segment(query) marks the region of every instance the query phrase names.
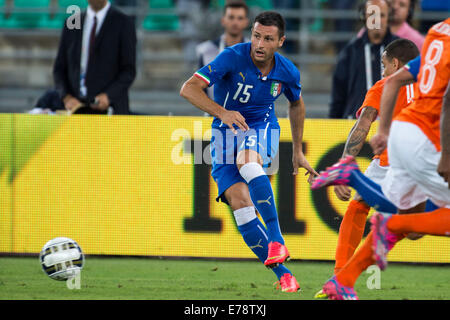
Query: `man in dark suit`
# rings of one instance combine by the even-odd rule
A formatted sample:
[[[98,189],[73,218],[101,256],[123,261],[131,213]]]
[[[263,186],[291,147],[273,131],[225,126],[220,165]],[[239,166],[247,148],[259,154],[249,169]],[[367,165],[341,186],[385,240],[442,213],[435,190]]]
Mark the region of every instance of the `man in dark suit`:
[[[63,28],[58,51],[53,70],[55,85],[67,110],[71,112],[94,114],[106,114],[111,107],[115,114],[129,114],[129,102],[128,91],[136,76],[136,31],[132,19],[114,7],[106,0],[89,0],[89,5],[86,11],[81,14],[81,28],[69,28],[67,22]]]

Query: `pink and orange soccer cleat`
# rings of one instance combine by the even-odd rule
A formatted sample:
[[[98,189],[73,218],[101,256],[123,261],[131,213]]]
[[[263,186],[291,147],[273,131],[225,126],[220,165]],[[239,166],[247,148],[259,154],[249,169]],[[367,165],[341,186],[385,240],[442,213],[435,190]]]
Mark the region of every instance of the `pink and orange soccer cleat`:
[[[272,242],[274,241],[268,243],[268,256],[265,262],[264,263],[265,266],[269,268],[274,268],[283,263],[289,260],[290,256],[286,246],[278,242]]]
[[[327,295],[329,300],[359,300],[356,292],[353,288],[344,286],[338,282],[336,276],[334,276],[326,282],[323,287],[323,293]]]
[[[277,286],[276,289],[282,288],[281,289],[282,292],[296,292],[300,290],[300,287],[295,277],[289,273],[285,273],[280,279],[280,280],[276,282]]]
[[[331,185],[345,185],[349,183],[349,178],[352,171],[358,169],[358,166],[353,156],[349,155],[342,158],[335,164],[324,171],[320,172],[319,176],[315,178],[311,186],[313,190],[317,189]]]
[[[370,219],[371,225],[372,234],[373,239],[372,246],[374,252],[373,257],[377,265],[381,270],[385,270],[388,264],[387,259],[387,255],[389,251],[393,248],[395,244],[398,240],[398,236],[387,229],[387,223],[390,219],[392,215],[390,214],[384,214],[377,212],[375,212]]]

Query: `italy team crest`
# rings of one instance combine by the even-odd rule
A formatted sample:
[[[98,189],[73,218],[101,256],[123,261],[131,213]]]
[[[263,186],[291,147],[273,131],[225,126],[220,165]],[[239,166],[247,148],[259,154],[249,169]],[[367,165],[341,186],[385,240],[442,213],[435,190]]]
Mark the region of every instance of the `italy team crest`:
[[[281,94],[281,92],[282,84],[279,82],[272,82],[271,89],[271,93],[273,97],[276,97]]]

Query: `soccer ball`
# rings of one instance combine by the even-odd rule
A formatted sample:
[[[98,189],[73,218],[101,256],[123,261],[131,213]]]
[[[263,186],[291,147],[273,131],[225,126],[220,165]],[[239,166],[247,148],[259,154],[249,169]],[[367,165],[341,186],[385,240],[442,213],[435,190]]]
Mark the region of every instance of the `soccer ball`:
[[[84,263],[84,255],[79,245],[74,240],[63,237],[58,237],[47,242],[42,249],[39,256],[39,260],[43,270],[51,279],[63,281],[75,277],[80,273]]]

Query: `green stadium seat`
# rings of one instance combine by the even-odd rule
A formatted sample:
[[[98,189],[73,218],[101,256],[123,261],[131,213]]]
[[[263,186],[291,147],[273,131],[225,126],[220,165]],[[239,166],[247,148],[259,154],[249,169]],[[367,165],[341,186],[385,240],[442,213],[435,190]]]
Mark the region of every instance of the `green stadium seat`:
[[[86,8],[88,4],[87,0],[58,0],[58,6],[61,8],[66,8],[72,5],[76,5],[80,7],[82,9]]]
[[[322,32],[322,31],[324,27],[324,19],[319,17],[316,17],[312,23],[308,26],[309,30],[313,33],[317,33]],[[317,1],[314,8],[317,9],[321,9],[327,4],[328,0],[320,0],[318,1]]]
[[[48,12],[44,11],[30,12],[17,12],[14,10],[18,8],[21,9],[48,9],[51,0],[14,0],[11,15],[7,18],[3,15],[2,19],[0,19],[0,28],[10,28],[15,29],[32,28],[36,28],[40,27],[41,23],[48,17]]]
[[[5,23],[3,22],[5,19],[5,11],[4,13],[5,7],[5,0],[0,0],[0,28],[2,28],[2,25]]]
[[[270,0],[247,0],[246,2],[249,7],[258,7],[264,10],[269,10],[273,9],[272,1]]]
[[[178,30],[179,26],[179,22],[177,14],[155,14],[149,13],[143,22],[143,29],[150,31],[160,31],[164,30],[167,31],[171,31]],[[174,4],[172,0],[149,0],[149,10],[156,9],[167,9],[174,8]]]
[[[0,0],[0,11],[1,11],[0,15],[0,19],[3,18],[4,14],[4,9],[5,11],[6,3],[5,5],[6,0]]]
[[[172,0],[150,0],[149,2],[149,6],[153,8],[173,8],[174,6],[174,4]]]
[[[273,9],[272,1],[270,0],[247,0],[246,3],[250,8],[254,7],[258,7],[264,10],[269,10]],[[219,7],[223,8],[225,5],[226,0],[218,0],[217,3]]]
[[[75,5],[81,8],[81,10],[85,9],[88,4],[87,0],[57,0],[57,8],[55,8],[59,11],[52,16],[42,22],[41,27],[45,29],[61,29],[63,26],[65,21],[69,15],[66,13],[66,9],[71,5]]]
[[[4,23],[5,25],[6,15],[5,11],[6,7],[6,0],[0,0],[0,12],[1,10],[0,17],[0,28],[3,28]]]

